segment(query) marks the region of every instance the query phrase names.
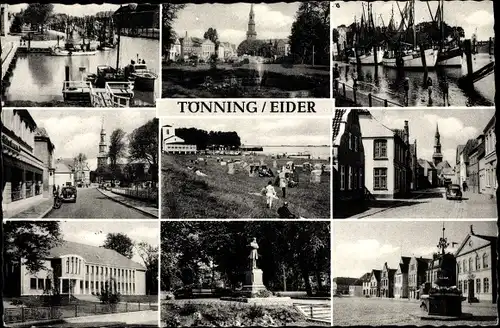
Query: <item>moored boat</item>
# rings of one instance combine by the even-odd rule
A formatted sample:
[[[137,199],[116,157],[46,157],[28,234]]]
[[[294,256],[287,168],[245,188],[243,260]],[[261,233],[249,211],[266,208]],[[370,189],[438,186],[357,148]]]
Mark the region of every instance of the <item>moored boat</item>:
[[[125,74],[129,80],[134,82],[134,86],[136,90],[145,91],[154,91],[155,87],[155,82],[158,77],[158,75],[152,71],[148,69],[146,64],[129,64],[125,69]]]
[[[421,55],[419,50],[412,50],[408,51],[405,51],[400,58],[401,62],[401,67],[405,69],[423,69],[423,65]],[[437,62],[438,54],[438,50],[432,49],[426,49],[424,52],[426,66],[431,69],[435,67]],[[387,67],[398,68],[398,60],[393,52],[387,52],[382,60],[382,64]]]
[[[361,55],[360,54],[359,58],[361,65],[375,65],[375,57],[372,51],[369,52]],[[384,54],[384,50],[378,50],[377,53],[377,57],[378,65],[382,64],[382,59]],[[348,57],[349,63],[352,64],[357,64],[357,60],[355,56],[353,57]]]
[[[451,49],[446,49],[438,52],[437,61],[436,65],[438,66],[451,67],[462,67],[463,57],[463,50],[458,47]]]
[[[50,51],[51,55],[56,56],[89,56],[96,55],[97,51],[94,50],[88,51],[69,50],[56,47],[50,49]]]

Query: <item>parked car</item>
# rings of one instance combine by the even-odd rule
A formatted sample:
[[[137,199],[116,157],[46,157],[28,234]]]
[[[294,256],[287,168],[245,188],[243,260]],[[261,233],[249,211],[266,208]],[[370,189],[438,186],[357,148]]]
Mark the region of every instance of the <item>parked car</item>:
[[[451,199],[460,200],[462,199],[462,191],[460,185],[456,184],[450,184],[446,189],[446,199],[449,200]]]
[[[63,200],[70,200],[74,203],[76,203],[77,195],[77,188],[74,186],[64,186],[61,191],[61,193]]]

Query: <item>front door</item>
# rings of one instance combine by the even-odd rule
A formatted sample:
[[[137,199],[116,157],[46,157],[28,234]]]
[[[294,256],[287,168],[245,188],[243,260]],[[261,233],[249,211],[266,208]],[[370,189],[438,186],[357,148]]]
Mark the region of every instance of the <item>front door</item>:
[[[60,293],[65,294],[69,294],[69,279],[62,279],[62,292]]]
[[[470,303],[474,298],[474,281],[473,279],[469,279],[468,282],[468,297]]]

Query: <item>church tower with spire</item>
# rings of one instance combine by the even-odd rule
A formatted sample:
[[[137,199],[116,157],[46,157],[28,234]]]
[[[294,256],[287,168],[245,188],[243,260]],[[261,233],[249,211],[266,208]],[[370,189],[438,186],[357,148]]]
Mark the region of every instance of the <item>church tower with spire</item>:
[[[106,133],[103,126],[103,120],[102,118],[101,127],[100,137],[99,148],[99,152],[97,158],[98,162],[96,167],[101,168],[107,165],[108,159],[107,147],[106,138]]]
[[[435,143],[434,148],[433,161],[434,165],[436,165],[442,162],[443,158],[441,151],[440,135],[439,132],[438,125],[436,124]]]
[[[256,40],[257,36],[257,34],[255,28],[255,18],[253,8],[253,4],[251,4],[251,8],[250,9],[248,25],[247,36],[247,40]]]

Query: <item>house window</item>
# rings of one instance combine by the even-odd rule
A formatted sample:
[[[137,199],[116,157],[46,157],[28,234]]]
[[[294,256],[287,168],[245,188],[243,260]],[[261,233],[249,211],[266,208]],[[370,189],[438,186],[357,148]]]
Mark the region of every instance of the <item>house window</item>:
[[[469,288],[467,288],[468,284],[467,286],[467,281],[464,280],[463,283],[463,293],[465,294],[467,293],[467,289]]]
[[[85,289],[88,289],[89,287],[89,281],[85,281]]]
[[[468,260],[468,266],[469,264],[468,269],[469,272],[473,271],[473,260],[471,256]]]
[[[386,190],[387,188],[387,168],[374,168],[374,189],[382,189]]]
[[[348,166],[348,172],[349,176],[348,185],[348,190],[352,190],[353,188],[353,168],[350,166]]]
[[[38,279],[38,288],[39,290],[43,290],[45,289],[44,282],[45,282],[44,279]]]
[[[99,281],[97,281],[95,282],[96,288],[98,291],[99,289]]]
[[[69,267],[70,265],[69,258],[67,258],[66,261],[66,273],[69,273],[70,271]]]
[[[364,188],[363,171],[363,168],[359,168],[359,188],[362,189]]]
[[[476,270],[480,270],[481,268],[480,258],[478,254],[476,254],[475,263],[476,261]]]
[[[415,271],[415,264],[412,264],[410,267],[411,271]]]
[[[387,157],[387,140],[374,140],[374,158],[377,159],[386,159]]]
[[[354,173],[352,174],[354,174],[353,181],[354,185],[354,189],[357,190],[358,188],[358,172],[357,174],[356,170],[353,169]]]
[[[485,268],[485,269],[489,267],[489,257],[487,253],[484,253],[483,256],[483,268]]]
[[[460,262],[457,262],[457,273],[460,273],[461,271],[461,267]]]
[[[485,293],[489,293],[489,280],[488,278],[484,278],[483,283],[483,292]]]
[[[348,146],[349,150],[352,150],[352,135],[349,131],[348,136]]]
[[[345,166],[341,165],[340,168],[340,190],[344,190],[345,188]]]
[[[35,278],[31,278],[30,281],[30,289],[32,289],[36,290],[37,288],[37,279]]]
[[[481,279],[477,278],[479,279],[476,279],[476,293],[478,293],[479,294],[481,290]]]
[[[462,293],[462,281],[458,281],[458,288]]]
[[[463,268],[463,272],[467,272],[466,262],[465,258],[462,262]]]
[[[89,274],[89,265],[86,265],[86,273]]]

